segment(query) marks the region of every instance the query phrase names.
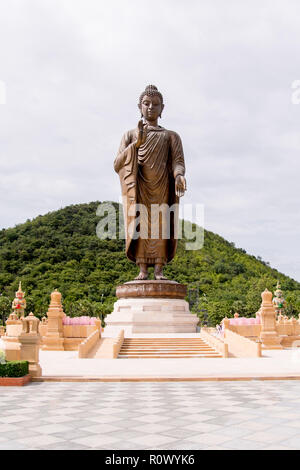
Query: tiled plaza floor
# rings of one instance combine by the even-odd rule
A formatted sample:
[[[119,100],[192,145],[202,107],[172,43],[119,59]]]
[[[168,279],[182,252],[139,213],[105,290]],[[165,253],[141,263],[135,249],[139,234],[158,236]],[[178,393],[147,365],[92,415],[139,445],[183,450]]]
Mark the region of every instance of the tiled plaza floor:
[[[300,449],[300,381],[248,381],[244,382],[177,382],[155,383],[35,383],[22,388],[0,388],[0,449],[161,449],[171,450],[216,449]]]

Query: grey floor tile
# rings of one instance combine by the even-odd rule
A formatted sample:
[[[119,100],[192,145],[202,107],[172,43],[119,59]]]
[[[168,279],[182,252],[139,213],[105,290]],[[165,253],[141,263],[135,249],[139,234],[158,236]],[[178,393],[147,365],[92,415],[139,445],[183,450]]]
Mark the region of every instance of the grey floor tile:
[[[266,443],[256,442],[257,441],[252,441],[245,439],[234,439],[236,440],[228,441],[225,444],[225,445],[227,449],[236,450],[263,450],[267,445]]]
[[[83,430],[79,428],[80,429],[74,429],[70,431],[66,432],[56,432],[52,435],[57,438],[70,441],[79,438],[83,438],[93,434],[93,433],[88,432],[85,430],[84,432]]]
[[[252,434],[253,434],[253,430],[239,427],[234,425],[232,426],[222,427],[222,431],[220,432],[226,436],[227,436],[238,439],[244,438],[249,435]]]
[[[133,428],[139,426],[141,426],[141,422],[142,421],[138,420],[129,419],[127,420],[114,421],[112,424],[120,428],[126,429]]]
[[[211,416],[220,417],[231,417],[232,415],[233,414],[228,411],[216,409],[210,409],[206,411],[207,415]]]
[[[116,444],[110,444],[109,449],[112,450],[144,450],[144,447],[134,443],[130,442],[123,440],[125,441],[121,441]],[[95,449],[104,450],[108,450],[102,447],[98,447]]]
[[[67,426],[68,426],[73,429],[78,429],[87,428],[95,425],[95,422],[90,421],[86,419],[78,420],[77,421],[77,417],[73,417],[75,418],[71,421],[68,421],[66,422]]]
[[[76,444],[66,441],[65,443],[61,443],[49,445],[46,450],[90,450],[90,448],[89,447],[77,444]]]
[[[19,439],[19,438],[36,437],[40,434],[34,430],[30,429],[19,428],[18,430],[5,433],[1,433],[0,436],[1,437],[8,439],[12,441]]]
[[[192,424],[196,422],[196,421],[183,418],[178,418],[174,419],[166,420],[162,423],[166,426],[172,425],[171,426],[176,429],[184,427]]]
[[[292,437],[291,437],[285,440],[283,439],[280,443],[280,445],[296,450],[300,450],[300,435]],[[280,433],[280,430],[279,431]]]
[[[191,436],[194,436],[195,434],[199,434],[199,431],[195,431],[187,429],[179,428],[175,428],[165,431],[161,432],[165,435],[170,437],[174,437],[174,439],[178,439],[179,440],[183,439],[187,439]]]
[[[19,443],[16,441],[8,441],[5,443],[0,443],[0,450],[31,450],[31,448],[26,445]]]
[[[217,425],[224,426],[234,425],[245,421],[246,420],[242,417],[244,416],[225,416],[227,417],[221,416],[223,417],[219,417],[205,421],[208,424],[213,424]]]
[[[16,388],[2,391],[0,407],[0,448],[21,449],[37,448],[62,450],[67,449],[147,449],[191,450],[196,449],[212,450],[233,449],[259,449],[277,447],[281,449],[300,449],[300,384],[281,382],[265,382],[254,381],[245,383],[126,383],[34,383],[21,390]],[[39,428],[44,434],[36,432]]]
[[[135,431],[130,429],[128,430],[117,431],[111,434],[112,435],[117,438],[120,442],[125,441],[132,439],[139,438],[137,437],[141,436],[141,432]]]
[[[188,441],[189,440],[182,440],[179,442],[174,442],[174,443],[159,447],[157,447],[157,450],[201,450],[205,449],[205,446],[203,446],[200,444],[193,443]]]
[[[20,427],[20,428],[24,429],[24,433],[25,433],[27,428],[31,428],[45,425],[49,425],[49,422],[46,421],[42,419],[35,419],[35,420],[31,418],[31,419],[19,422],[18,424]]]

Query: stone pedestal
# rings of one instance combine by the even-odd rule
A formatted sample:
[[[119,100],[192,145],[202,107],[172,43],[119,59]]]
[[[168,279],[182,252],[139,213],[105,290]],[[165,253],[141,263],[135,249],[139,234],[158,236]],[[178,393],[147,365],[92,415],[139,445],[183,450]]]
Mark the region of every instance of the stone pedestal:
[[[42,377],[42,370],[39,364],[39,349],[40,339],[39,335],[22,334],[18,337],[21,344],[21,360],[25,360],[29,362],[29,374],[33,377]]]
[[[197,316],[192,314],[189,309],[189,304],[184,300],[187,290],[185,286],[174,281],[132,281],[118,287],[116,293],[118,300],[114,306],[114,311],[109,315],[105,319],[106,326],[104,332],[104,336],[115,336],[123,328],[126,335],[149,333],[195,333],[198,322]]]
[[[40,336],[38,332],[39,320],[31,312],[26,318],[22,318],[22,324],[23,328],[22,332],[19,336],[19,340],[21,347],[21,360],[26,360],[29,364],[29,374],[33,377],[40,377],[42,374],[42,370],[39,364],[39,352]]]
[[[51,295],[51,301],[47,315],[48,319],[47,332],[46,336],[43,337],[43,344],[42,349],[45,350],[64,351],[63,325],[62,320],[64,316],[61,300],[62,296],[58,291],[54,291]]]
[[[22,331],[22,321],[18,319],[17,315],[14,313],[12,313],[6,322],[6,332],[4,336],[2,336],[2,340],[4,343],[5,352],[7,361],[16,361],[20,360],[21,356],[20,349],[20,345],[18,337]]]

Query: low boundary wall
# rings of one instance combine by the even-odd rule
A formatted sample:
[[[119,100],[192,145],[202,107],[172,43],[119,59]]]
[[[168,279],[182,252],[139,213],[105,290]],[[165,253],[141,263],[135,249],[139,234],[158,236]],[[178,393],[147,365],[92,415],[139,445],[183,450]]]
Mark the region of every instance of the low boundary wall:
[[[247,337],[260,337],[261,329],[261,325],[233,325],[229,324],[226,328],[242,336]]]
[[[89,337],[84,340],[79,346],[78,351],[78,357],[81,358],[87,358],[90,352],[97,343],[100,338],[100,331],[97,329],[91,333]]]
[[[224,334],[224,340],[228,345],[228,350],[229,354],[238,357],[243,357],[247,358],[256,357],[262,357],[262,346],[261,342],[257,342],[253,341],[246,337],[240,335],[228,329],[225,329]]]

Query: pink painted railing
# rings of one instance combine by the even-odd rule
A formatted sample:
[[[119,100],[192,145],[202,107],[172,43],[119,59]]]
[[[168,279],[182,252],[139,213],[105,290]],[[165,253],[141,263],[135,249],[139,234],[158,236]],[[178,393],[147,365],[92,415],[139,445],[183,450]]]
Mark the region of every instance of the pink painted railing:
[[[70,318],[72,317],[65,316],[63,319],[63,325],[93,325],[94,327],[95,323],[96,317],[91,317],[85,316]]]
[[[229,319],[230,325],[235,326],[244,325],[242,326],[249,325],[256,325],[261,323],[260,318],[256,317],[257,318],[252,318],[241,317],[237,318],[231,318]]]

